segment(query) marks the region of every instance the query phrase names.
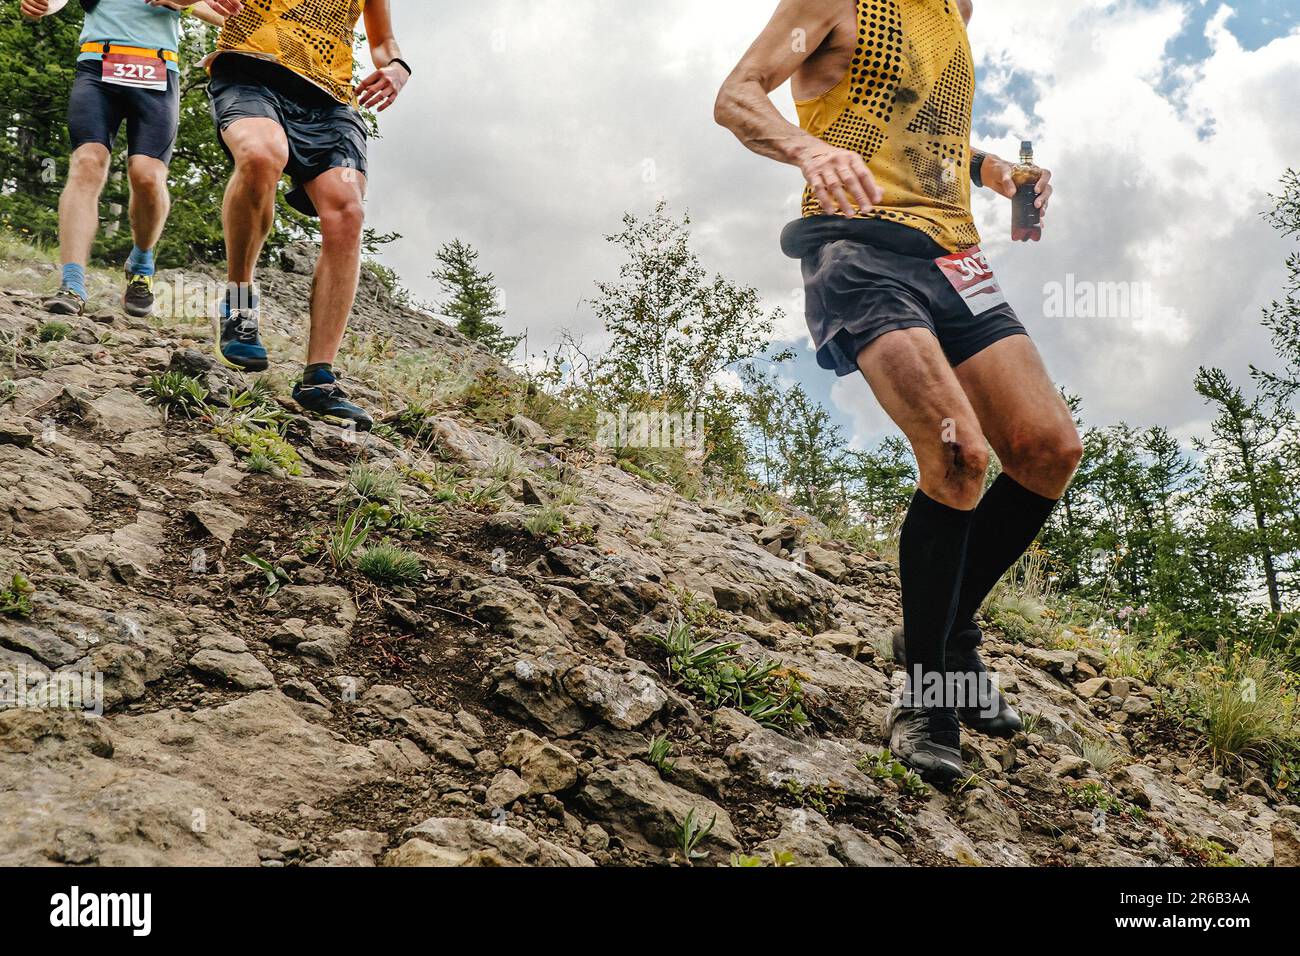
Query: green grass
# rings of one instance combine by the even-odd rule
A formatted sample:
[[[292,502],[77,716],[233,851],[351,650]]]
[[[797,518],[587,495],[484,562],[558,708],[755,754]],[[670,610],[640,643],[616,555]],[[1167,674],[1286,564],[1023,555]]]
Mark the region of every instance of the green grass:
[[[45,321],[39,328],[37,336],[41,343],[51,343],[66,340],[73,330],[67,323],[54,320]]]
[[[400,476],[396,471],[389,469],[382,469],[363,463],[356,463],[350,471],[348,478],[348,490],[355,499],[364,502],[374,502],[393,506],[400,505]]]
[[[559,535],[564,529],[565,525],[564,514],[559,509],[547,507],[538,509],[530,514],[524,521],[525,530],[534,537],[543,538]]]
[[[1239,765],[1246,760],[1257,760],[1266,764],[1300,747],[1300,731],[1296,723],[1297,705],[1295,679],[1278,660],[1238,652],[1188,673],[1182,693],[1191,723],[1204,749],[1216,765]]]
[[[364,545],[370,534],[370,527],[361,509],[357,509],[345,518],[340,514],[334,527],[327,536],[325,542],[325,550],[336,568],[342,568],[350,564],[357,553]]]
[[[159,375],[152,375],[144,387],[144,391],[150,400],[162,407],[169,415],[173,413],[189,416],[199,416],[207,410],[208,391],[198,379],[175,371],[170,371]]]
[[[356,568],[377,584],[393,586],[409,586],[417,584],[422,580],[424,569],[423,561],[418,554],[398,547],[388,542],[384,542],[364,549],[356,557]]]

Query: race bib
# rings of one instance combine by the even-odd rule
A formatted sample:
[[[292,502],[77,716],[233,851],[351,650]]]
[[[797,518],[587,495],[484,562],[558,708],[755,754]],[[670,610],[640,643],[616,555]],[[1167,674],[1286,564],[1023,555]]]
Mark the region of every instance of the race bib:
[[[160,58],[111,53],[104,55],[102,62],[102,81],[114,85],[165,91],[168,87],[167,69],[165,61]]]
[[[1008,302],[986,257],[977,246],[971,249],[935,260],[936,264],[974,316],[979,316]]]

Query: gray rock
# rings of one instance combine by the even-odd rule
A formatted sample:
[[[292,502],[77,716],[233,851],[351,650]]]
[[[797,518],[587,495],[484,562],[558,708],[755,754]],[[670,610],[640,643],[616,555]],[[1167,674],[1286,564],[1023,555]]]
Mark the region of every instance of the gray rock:
[[[275,686],[275,681],[269,670],[251,653],[235,653],[214,649],[200,650],[188,662],[194,670],[226,682],[244,690],[261,690]]]

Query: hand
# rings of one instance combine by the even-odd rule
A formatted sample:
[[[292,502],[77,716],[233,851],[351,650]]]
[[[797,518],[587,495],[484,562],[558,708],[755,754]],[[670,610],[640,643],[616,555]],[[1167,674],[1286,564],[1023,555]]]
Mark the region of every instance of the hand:
[[[883,200],[884,192],[877,184],[862,156],[856,152],[831,146],[821,141],[817,141],[800,157],[799,166],[825,214],[840,215],[851,218],[866,212]]]
[[[49,12],[49,4],[48,0],[21,0],[20,7],[20,11],[23,16],[30,20],[35,20],[45,17]]]
[[[1012,178],[1013,165],[991,154],[986,154],[981,170],[981,177],[984,185],[1009,199],[1015,199],[1017,188]],[[1040,218],[1045,218],[1053,191],[1051,183],[1052,171],[1044,169],[1036,187],[1037,199],[1035,203],[1040,212]]]
[[[357,89],[359,104],[362,108],[375,108],[377,112],[382,112],[391,106],[410,78],[405,68],[396,62],[376,71],[360,83]]]

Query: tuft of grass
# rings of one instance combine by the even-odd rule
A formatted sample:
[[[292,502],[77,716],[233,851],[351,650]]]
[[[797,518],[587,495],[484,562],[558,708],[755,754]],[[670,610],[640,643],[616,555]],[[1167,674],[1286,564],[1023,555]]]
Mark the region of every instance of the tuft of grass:
[[[535,537],[543,538],[556,536],[564,530],[565,524],[563,512],[553,507],[546,507],[534,511],[524,522],[525,530]]]
[[[1184,688],[1186,703],[1201,745],[1217,766],[1236,764],[1252,759],[1268,763],[1300,745],[1296,719],[1296,698],[1294,680],[1279,661],[1239,651],[1188,675]]]
[[[1081,745],[1079,755],[1088,761],[1098,771],[1104,774],[1123,760],[1123,754],[1108,742],[1100,739],[1085,737]]]
[[[8,584],[0,588],[0,614],[26,618],[30,616],[32,612],[31,595],[37,590],[26,577],[19,573],[15,573]]]
[[[44,322],[39,328],[37,336],[41,343],[51,343],[66,340],[73,330],[67,323],[54,320]]]
[[[377,584],[394,586],[409,586],[419,583],[423,576],[424,568],[422,560],[418,554],[398,547],[388,542],[384,542],[364,549],[356,556],[356,566],[360,571]]]
[[[274,474],[278,469],[276,462],[263,451],[257,451],[250,454],[245,460],[245,465],[251,473],[260,474]]]
[[[354,498],[363,502],[373,502],[394,506],[400,504],[400,476],[393,470],[379,468],[363,463],[357,463],[351,468],[348,478],[348,489]]]

